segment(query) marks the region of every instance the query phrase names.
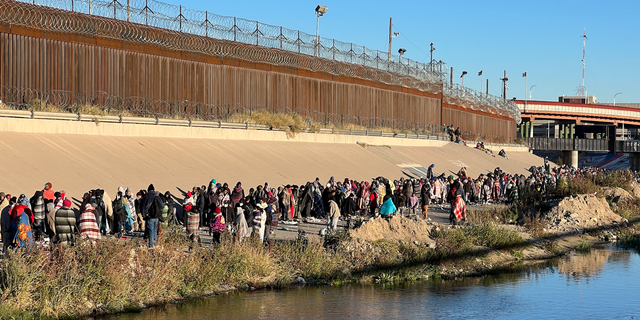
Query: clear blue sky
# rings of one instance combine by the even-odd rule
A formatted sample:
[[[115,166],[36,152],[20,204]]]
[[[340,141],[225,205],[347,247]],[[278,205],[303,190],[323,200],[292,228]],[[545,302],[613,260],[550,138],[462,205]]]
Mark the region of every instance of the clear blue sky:
[[[490,94],[500,95],[500,80],[506,68],[510,79],[508,97],[525,98],[525,83],[522,73],[528,71],[528,86],[535,85],[532,96],[534,100],[556,100],[559,95],[575,95],[576,88],[581,85],[582,63],[582,31],[586,27],[587,38],[585,84],[589,95],[596,95],[599,102],[612,102],[615,93],[624,92],[616,97],[616,102],[640,102],[640,0],[582,1],[567,0],[509,1],[462,1],[338,1],[334,0],[226,1],[162,0],[174,4],[180,4],[192,9],[205,10],[222,15],[234,16],[300,30],[314,35],[316,22],[314,10],[317,4],[325,5],[330,9],[320,20],[320,36],[358,44],[382,51],[387,51],[389,18],[393,17],[394,31],[402,34],[393,41],[393,52],[402,47],[407,49],[405,56],[416,61],[428,61],[429,43],[434,41],[434,59],[445,61],[454,68],[454,81],[460,83],[459,75],[464,69],[469,73],[465,78],[465,86],[480,90],[480,81],[477,72],[484,69],[484,79],[490,79]]]

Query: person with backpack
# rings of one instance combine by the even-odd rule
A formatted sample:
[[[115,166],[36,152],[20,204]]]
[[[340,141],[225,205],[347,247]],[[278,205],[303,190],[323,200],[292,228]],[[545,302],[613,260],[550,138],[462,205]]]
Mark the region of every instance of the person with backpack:
[[[142,213],[145,220],[146,228],[145,232],[149,233],[148,234],[149,244],[149,248],[153,248],[157,245],[158,225],[159,220],[162,219],[163,204],[157,191],[155,191],[155,187],[151,183],[148,188],[147,193],[143,200],[142,205]]]
[[[93,191],[92,203],[95,203],[94,211],[95,219],[98,225],[99,231],[103,234],[101,235],[106,235],[107,229],[108,229],[108,225],[105,212],[105,205],[101,195],[103,195],[102,190],[98,189]]]
[[[118,238],[122,238],[123,232],[123,227],[127,217],[127,211],[125,207],[125,201],[123,195],[121,191],[119,191],[115,199],[112,203],[113,213],[113,220],[112,233],[116,234]]]

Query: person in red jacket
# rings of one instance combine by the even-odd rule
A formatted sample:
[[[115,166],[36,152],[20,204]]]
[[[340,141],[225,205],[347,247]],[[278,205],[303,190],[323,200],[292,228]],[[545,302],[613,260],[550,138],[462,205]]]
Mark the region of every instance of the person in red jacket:
[[[15,219],[19,217],[23,212],[26,213],[29,218],[30,222],[32,225],[34,221],[34,217],[32,212],[30,208],[29,207],[29,198],[28,198],[23,194],[21,194],[20,198],[19,196],[18,202],[14,207],[11,212],[11,216],[10,217],[12,223],[14,219]]]

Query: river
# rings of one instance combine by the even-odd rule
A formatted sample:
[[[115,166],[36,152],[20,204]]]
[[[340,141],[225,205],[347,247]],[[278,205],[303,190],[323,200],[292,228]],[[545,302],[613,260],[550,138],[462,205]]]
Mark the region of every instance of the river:
[[[137,314],[123,314],[105,318],[112,320],[231,319],[460,319],[640,319],[640,257],[637,253],[610,248],[594,250],[589,254],[574,254],[539,265],[497,275],[448,281],[437,280],[397,285],[358,285],[310,287],[271,291],[263,290],[225,294],[160,308],[146,310]]]

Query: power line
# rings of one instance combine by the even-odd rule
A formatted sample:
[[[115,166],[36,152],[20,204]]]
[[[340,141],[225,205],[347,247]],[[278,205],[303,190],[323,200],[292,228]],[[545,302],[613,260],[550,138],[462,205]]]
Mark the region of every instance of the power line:
[[[428,54],[419,47],[412,42],[409,38],[404,35],[404,33],[399,30],[393,23],[392,25],[399,33],[404,38],[411,44],[426,56],[425,59],[429,57],[429,54]],[[423,60],[424,62],[424,59]]]

